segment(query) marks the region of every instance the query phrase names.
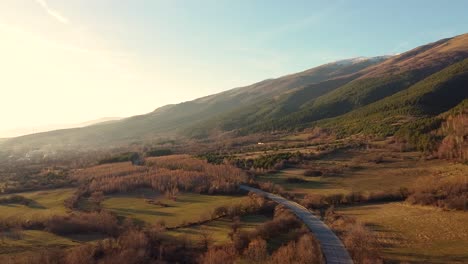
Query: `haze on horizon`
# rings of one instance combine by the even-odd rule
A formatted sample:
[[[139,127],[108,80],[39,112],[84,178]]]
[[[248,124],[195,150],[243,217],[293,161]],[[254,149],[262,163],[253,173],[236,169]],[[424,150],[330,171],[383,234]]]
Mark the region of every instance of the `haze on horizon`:
[[[0,138],[20,135],[39,127],[41,131],[60,128],[104,117],[122,117],[146,113],[166,104],[180,102],[250,84],[265,79],[296,72],[335,60],[361,56],[374,56],[398,53],[425,43],[467,32],[468,20],[465,12],[468,8],[466,1],[451,1],[450,5],[423,1],[375,3],[371,0],[352,4],[345,1],[296,1],[289,3],[278,1],[204,1],[202,5],[197,1],[162,1],[140,0],[136,1],[22,0],[7,0],[0,2],[0,67],[1,74]]]

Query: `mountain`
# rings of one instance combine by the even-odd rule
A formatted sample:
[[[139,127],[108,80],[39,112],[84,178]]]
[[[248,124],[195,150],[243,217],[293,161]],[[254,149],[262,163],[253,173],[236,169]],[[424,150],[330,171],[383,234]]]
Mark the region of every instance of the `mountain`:
[[[31,135],[10,139],[1,146],[5,148],[17,148],[90,147],[111,147],[134,143],[142,143],[161,138],[173,137],[174,135],[192,138],[203,138],[222,134],[235,135],[278,130],[287,130],[316,125],[325,126],[346,133],[376,132],[386,135],[394,133],[400,125],[414,118],[435,116],[454,107],[468,96],[468,84],[466,72],[468,53],[468,33],[456,37],[444,39],[421,46],[399,55],[368,58],[361,57],[333,62],[301,72],[257,83],[175,105],[167,105],[147,114],[82,128],[69,129]]]
[[[316,84],[309,85],[273,100],[243,108],[223,116],[215,121],[208,122],[194,129],[205,126],[210,127],[210,124],[215,124],[219,128],[225,130],[240,130],[244,133],[295,128],[302,127],[319,120],[336,117],[378,101],[407,89],[428,77],[448,67],[468,58],[468,33],[449,39],[445,39],[419,47],[364,69],[350,76],[327,80]],[[444,88],[440,95],[452,99],[443,109],[437,109],[438,112],[455,105],[467,96],[467,88],[458,87],[456,93],[459,97],[454,97],[450,95],[453,91]]]
[[[105,123],[110,123],[123,119],[120,117],[105,117],[101,118],[84,122],[78,124],[74,127],[83,127],[97,125],[101,125]]]
[[[25,135],[38,133],[56,130],[60,129],[75,128],[89,126],[94,125],[99,123],[110,122],[122,119],[118,117],[106,117],[98,119],[84,122],[76,124],[55,124],[39,126],[24,127],[0,131],[0,136],[5,137],[12,137],[20,135]]]
[[[330,79],[351,75],[386,59],[387,57],[362,59],[353,63],[330,63],[301,72],[274,79],[265,80],[251,85],[230,90],[221,93],[174,105],[167,105],[147,114],[123,119],[112,123],[100,124],[90,127],[71,129],[64,129],[55,131],[24,136],[9,140],[3,147],[16,149],[23,148],[38,147],[42,148],[79,146],[84,147],[114,146],[153,139],[162,136],[171,136],[176,132],[182,132],[199,122],[213,118],[221,114],[230,112],[240,108],[266,100],[313,83],[317,83]]]

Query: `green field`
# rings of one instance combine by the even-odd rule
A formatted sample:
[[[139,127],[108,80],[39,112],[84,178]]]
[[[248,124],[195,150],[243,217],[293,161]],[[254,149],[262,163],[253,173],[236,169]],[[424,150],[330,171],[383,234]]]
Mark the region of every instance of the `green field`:
[[[164,221],[167,226],[174,226],[185,222],[198,221],[201,216],[208,215],[217,207],[223,205],[229,205],[238,203],[247,198],[243,196],[205,195],[189,193],[178,194],[176,201],[168,200],[164,196],[160,196],[156,193],[151,194],[147,192],[144,194],[118,194],[107,197],[102,204],[104,208],[115,213],[120,216],[132,218],[147,223],[154,224],[158,221]],[[148,198],[150,197],[168,204],[169,208],[151,204],[145,201],[145,197]]]
[[[214,244],[221,244],[225,243],[229,241],[229,237],[228,235],[231,230],[232,220],[227,218],[223,218],[208,223],[203,225],[196,226],[167,231],[168,234],[179,237],[184,236],[191,241],[199,242],[202,238],[203,233],[207,234]],[[249,215],[241,217],[240,230],[251,230],[266,221],[271,220],[267,217],[262,215]]]
[[[0,219],[16,219],[20,220],[37,219],[45,219],[53,215],[62,215],[66,214],[67,210],[64,206],[64,200],[72,195],[75,189],[65,188],[63,189],[58,189],[38,191],[19,193],[18,194],[34,201],[31,205],[28,206],[16,204],[6,204],[0,205]],[[7,197],[11,195],[1,195],[0,197]]]
[[[18,238],[6,238],[0,239],[0,254],[11,254],[20,253],[26,251],[33,251],[48,248],[62,248],[77,245],[81,242],[71,238],[59,236],[48,232],[36,230],[26,230],[22,231],[21,230]]]
[[[338,209],[337,211],[342,214],[355,217],[360,221],[367,225],[376,232],[380,240],[385,246],[383,250],[384,258],[390,260],[401,262],[406,261],[418,263],[468,263],[468,213],[457,211],[444,211],[438,208],[408,205],[403,203],[388,203],[386,204],[377,204],[356,206]]]

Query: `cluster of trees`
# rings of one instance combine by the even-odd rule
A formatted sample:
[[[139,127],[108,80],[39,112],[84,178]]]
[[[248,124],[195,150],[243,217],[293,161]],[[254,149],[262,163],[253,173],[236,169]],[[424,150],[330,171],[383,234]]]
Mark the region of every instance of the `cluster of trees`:
[[[310,154],[304,154],[300,152],[286,152],[282,153],[267,154],[254,158],[243,159],[241,158],[230,158],[229,163],[239,168],[247,170],[254,169],[277,170],[282,169],[286,167],[290,164],[296,164],[304,160],[312,158]]]
[[[411,193],[406,200],[408,202],[413,204],[428,205],[449,209],[464,210],[468,210],[468,176],[464,176],[442,177],[435,175],[432,176],[419,178],[415,183],[413,189],[411,189]]]
[[[5,197],[0,197],[0,204],[20,204],[28,206],[29,205],[33,202],[32,200],[20,195],[13,195]]]
[[[169,149],[153,149],[146,152],[146,154],[147,157],[156,157],[172,155],[173,153],[173,151]]]
[[[326,213],[326,224],[331,227],[334,232],[340,237],[355,263],[363,263],[382,264],[383,260],[381,257],[381,248],[382,246],[377,236],[371,231],[353,217],[338,215],[331,207]]]
[[[72,179],[80,183],[80,186],[73,196],[65,201],[66,206],[70,208],[76,208],[79,202],[82,197],[87,197],[97,192],[104,194],[132,191],[141,188],[149,188],[166,194],[172,198],[176,196],[179,191],[213,194],[228,193],[234,193],[238,192],[238,184],[248,181],[248,176],[241,169],[225,164],[211,164],[203,160],[193,158],[187,155],[170,155],[172,156],[155,157],[147,159],[144,166],[133,166],[130,162],[106,164],[96,166],[84,169],[78,170],[72,175]]]
[[[50,232],[61,235],[96,233],[100,233],[112,236],[117,236],[119,233],[119,225],[116,216],[106,211],[101,211],[97,212],[89,212],[91,213],[76,212],[69,215],[59,216],[53,216],[45,222],[45,229]]]
[[[64,187],[68,187],[72,185],[72,183],[68,177],[68,173],[66,169],[62,168],[56,169],[44,168],[40,165],[25,165],[9,167],[5,166],[3,169],[0,163],[0,193],[12,193],[43,189],[48,189]],[[1,170],[5,169],[5,171]]]
[[[208,264],[215,263],[238,263],[239,261],[243,263],[279,263],[290,264],[294,263],[307,264],[323,263],[323,257],[317,242],[303,226],[301,222],[291,213],[281,206],[277,206],[275,210],[273,219],[258,226],[253,230],[249,231],[241,231],[236,221],[232,223],[230,235],[231,243],[220,246],[210,246],[206,252],[199,259],[200,263]],[[288,234],[289,240],[284,242],[281,246],[269,250],[266,241],[271,241],[284,234]]]
[[[128,153],[125,153],[110,157],[102,159],[98,162],[98,164],[117,163],[130,161],[132,164],[137,165],[142,165],[144,162],[143,157],[137,152],[132,152]]]
[[[455,160],[463,162],[468,162],[468,106],[465,110],[466,113],[462,113],[452,116],[453,115],[448,116],[447,120],[442,124],[439,130],[441,135],[445,135],[441,142],[437,151],[439,157],[451,160]]]
[[[412,150],[412,149],[426,153],[430,153],[434,152],[437,148],[438,142],[440,142],[440,136],[438,136],[434,133],[430,133],[440,127],[441,122],[441,118],[424,118],[417,120],[413,121],[401,127],[395,134],[395,135],[399,142],[406,144],[406,149]]]
[[[197,158],[204,159],[209,163],[216,164],[220,164],[224,163],[224,160],[229,157],[226,155],[219,154],[213,153],[205,153],[203,154],[197,155]]]
[[[343,205],[347,205],[359,203],[386,202],[395,201],[404,201],[409,194],[409,190],[405,188],[401,188],[400,190],[390,191],[379,191],[366,193],[362,192],[352,192],[345,194],[341,193],[324,195],[320,194],[308,194],[300,201],[302,205],[308,208],[313,209],[320,209],[327,208],[331,206]]]
[[[214,165],[209,163],[184,156],[168,156],[157,159],[148,160],[146,170],[142,173],[132,173],[127,175],[116,176],[111,172],[107,174],[93,177],[87,186],[89,194],[96,191],[101,191],[106,194],[116,192],[125,192],[141,188],[151,188],[158,191],[165,192],[177,189],[183,191],[212,194],[223,193],[236,193],[238,184],[247,181],[247,175],[239,169],[233,167],[228,165]]]

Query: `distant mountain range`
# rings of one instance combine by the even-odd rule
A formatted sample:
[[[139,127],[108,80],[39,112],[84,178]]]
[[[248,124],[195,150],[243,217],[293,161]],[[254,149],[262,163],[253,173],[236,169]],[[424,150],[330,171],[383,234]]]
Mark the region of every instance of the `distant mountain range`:
[[[0,131],[0,137],[4,137],[4,140],[9,137],[12,137],[32,134],[44,132],[61,129],[74,128],[84,127],[106,122],[117,121],[123,118],[117,117],[104,117],[97,119],[93,120],[75,124],[56,124],[39,126],[23,127],[13,129],[3,130]]]
[[[220,135],[243,135],[251,133],[305,128],[311,126],[323,126],[345,133],[376,133],[387,135],[394,133],[398,126],[414,118],[438,115],[456,106],[468,97],[468,33],[424,45],[398,55],[367,58],[363,57],[333,62],[301,72],[259,82],[248,86],[237,88],[191,101],[173,105],[167,105],[147,114],[81,128],[66,129],[13,138],[3,143],[2,148],[80,147],[110,147],[133,143],[143,143],[156,138],[174,136],[194,138],[202,138]]]

